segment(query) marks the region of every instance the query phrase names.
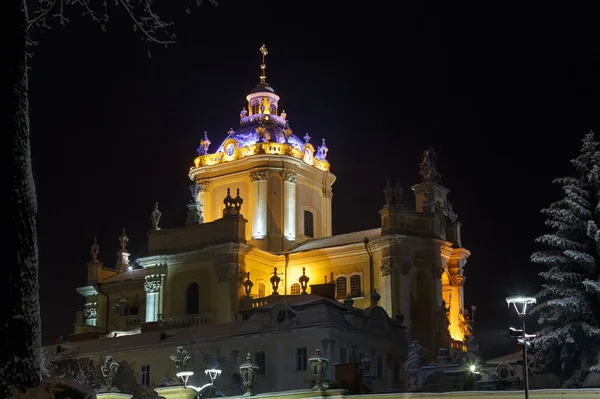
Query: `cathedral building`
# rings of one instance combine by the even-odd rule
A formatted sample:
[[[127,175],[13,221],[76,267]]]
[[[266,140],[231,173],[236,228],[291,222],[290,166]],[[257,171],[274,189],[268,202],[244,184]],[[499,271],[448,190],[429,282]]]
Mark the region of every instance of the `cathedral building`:
[[[85,307],[78,313],[71,341],[136,334],[170,328],[238,323],[250,319],[253,312],[278,303],[296,301],[304,295],[324,297],[337,304],[359,310],[382,308],[392,322],[402,326],[410,338],[429,350],[433,359],[439,347],[465,350],[470,333],[469,318],[463,304],[464,268],[470,253],[461,243],[461,225],[448,199],[449,190],[441,185],[434,150],[424,151],[419,182],[411,187],[417,207],[410,209],[403,204],[404,190],[399,183],[388,182],[382,194],[381,225],[373,229],[332,236],[332,202],[335,166],[328,162],[328,147],[324,138],[313,139],[306,133],[301,139],[292,130],[280,98],[267,82],[265,61],[266,49],[263,45],[260,81],[246,97],[247,102],[239,114],[239,122],[217,146],[212,146],[206,131],[188,173],[191,183],[187,219],[179,228],[160,228],[160,212],[157,203],[152,214],[147,253],[133,262],[129,258],[126,231],[122,232],[116,267],[106,267],[99,259],[99,247],[94,241],[86,284],[76,290],[86,299]]]

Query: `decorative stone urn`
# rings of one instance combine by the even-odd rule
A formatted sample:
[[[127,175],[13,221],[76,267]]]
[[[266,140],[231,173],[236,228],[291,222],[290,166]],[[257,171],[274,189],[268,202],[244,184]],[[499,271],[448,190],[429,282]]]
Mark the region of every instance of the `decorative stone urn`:
[[[259,369],[257,365],[252,362],[252,358],[251,353],[248,353],[246,357],[246,361],[239,366],[239,372],[241,376],[243,385],[246,389],[244,396],[252,396],[252,390],[254,386]]]
[[[316,390],[326,390],[323,384],[323,380],[329,364],[329,360],[321,355],[321,350],[317,348],[315,355],[309,358],[308,360],[315,382],[315,386],[311,389]]]

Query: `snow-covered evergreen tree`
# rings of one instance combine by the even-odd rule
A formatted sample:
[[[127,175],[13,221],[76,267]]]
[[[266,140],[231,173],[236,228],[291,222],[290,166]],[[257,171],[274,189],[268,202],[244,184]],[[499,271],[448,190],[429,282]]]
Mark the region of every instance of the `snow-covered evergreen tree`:
[[[532,262],[542,265],[546,270],[540,273],[545,282],[537,297],[538,303],[531,312],[537,316],[541,328],[535,340],[537,371],[553,373],[563,377],[565,387],[577,387],[585,377],[596,357],[600,332],[600,307],[597,301],[588,291],[584,282],[597,278],[600,243],[600,233],[598,229],[600,218],[599,198],[600,186],[600,153],[592,131],[584,137],[580,155],[571,161],[576,171],[576,176],[556,179],[555,183],[560,184],[565,196],[542,211],[547,217],[545,224],[554,231],[539,237],[535,240],[545,248],[531,255]]]

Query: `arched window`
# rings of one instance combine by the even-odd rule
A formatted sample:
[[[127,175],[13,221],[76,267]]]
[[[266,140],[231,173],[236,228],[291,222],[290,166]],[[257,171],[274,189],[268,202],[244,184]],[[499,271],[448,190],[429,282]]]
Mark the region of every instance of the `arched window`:
[[[336,298],[338,299],[342,299],[346,298],[347,294],[347,281],[346,277],[340,277],[336,278]]]
[[[261,298],[265,297],[266,287],[265,283],[263,282],[259,282],[258,285],[258,297]]]
[[[308,210],[304,210],[304,235],[308,237],[314,238],[314,216],[312,212]]]
[[[301,287],[299,283],[295,283],[291,285],[291,295],[300,295],[301,291]]]
[[[352,298],[362,297],[362,291],[361,276],[357,274],[355,274],[351,276],[350,281],[350,294]]]
[[[186,314],[199,314],[199,288],[198,284],[194,282],[189,285],[187,289],[186,296]]]

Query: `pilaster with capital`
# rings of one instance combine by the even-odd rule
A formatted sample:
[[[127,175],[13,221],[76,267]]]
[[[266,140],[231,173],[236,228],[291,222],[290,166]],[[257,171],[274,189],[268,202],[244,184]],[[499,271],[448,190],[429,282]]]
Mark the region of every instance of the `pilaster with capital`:
[[[158,320],[158,315],[162,313],[160,308],[162,304],[160,302],[161,293],[163,286],[164,278],[164,274],[150,274],[145,277],[144,288],[146,292],[146,322],[152,322]]]
[[[213,209],[212,206],[209,192],[210,190],[210,184],[209,180],[203,179],[205,180],[197,180],[196,183],[198,187],[197,209],[198,218],[198,222],[200,222],[200,218],[203,222],[210,222],[214,220],[214,214],[210,211]]]
[[[96,325],[97,315],[97,302],[87,302],[84,307],[84,311],[83,311],[85,322],[86,324],[95,326]]]
[[[267,235],[267,209],[268,187],[268,181],[269,171],[266,169],[252,171],[249,176],[251,181],[252,193],[253,214],[252,221],[252,238],[255,240],[263,240]]]
[[[284,211],[284,224],[283,228],[284,236],[286,241],[296,241],[296,188],[297,176],[295,173],[288,171],[282,171],[281,175],[283,183],[283,204],[282,208]]]

